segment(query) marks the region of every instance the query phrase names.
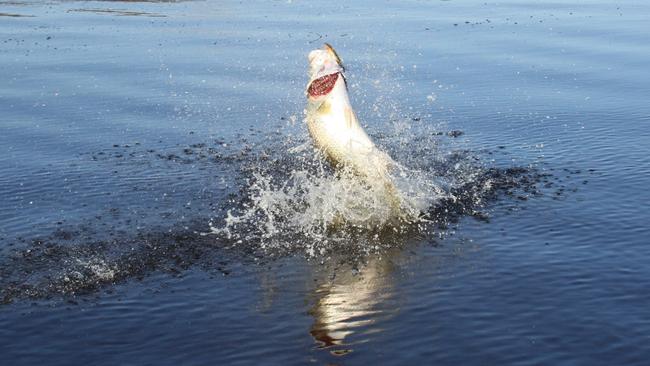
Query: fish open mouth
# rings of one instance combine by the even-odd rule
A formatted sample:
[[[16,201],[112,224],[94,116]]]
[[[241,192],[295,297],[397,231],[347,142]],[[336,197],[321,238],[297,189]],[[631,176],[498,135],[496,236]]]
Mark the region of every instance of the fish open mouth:
[[[330,93],[335,85],[341,72],[337,72],[332,74],[326,75],[316,79],[310,83],[307,92],[310,97],[317,97],[326,95]]]

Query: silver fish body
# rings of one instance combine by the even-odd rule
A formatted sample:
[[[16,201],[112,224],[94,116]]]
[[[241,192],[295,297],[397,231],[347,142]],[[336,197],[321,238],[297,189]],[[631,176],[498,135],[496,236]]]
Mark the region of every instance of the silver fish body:
[[[316,146],[338,167],[348,167],[358,174],[371,179],[388,179],[387,174],[395,163],[387,154],[377,148],[360,124],[353,110],[351,105],[340,59],[331,46],[326,44],[324,48],[312,51],[309,56],[311,73],[307,96],[308,102],[306,113],[306,120],[309,132]],[[309,94],[314,84],[327,75],[339,74],[330,90],[317,95]]]

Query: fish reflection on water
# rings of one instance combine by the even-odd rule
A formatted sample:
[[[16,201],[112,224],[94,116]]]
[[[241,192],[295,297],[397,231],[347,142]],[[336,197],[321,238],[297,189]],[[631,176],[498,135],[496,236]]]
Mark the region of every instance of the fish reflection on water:
[[[390,303],[393,295],[391,282],[392,262],[387,256],[370,258],[355,271],[337,271],[328,282],[319,286],[314,292],[315,302],[309,313],[315,318],[310,333],[321,348],[332,349],[332,354],[341,355],[353,350],[353,345],[345,340],[356,333],[363,332],[367,334],[381,331],[380,326],[376,325],[378,320],[390,315],[389,311],[384,310],[386,303]]]

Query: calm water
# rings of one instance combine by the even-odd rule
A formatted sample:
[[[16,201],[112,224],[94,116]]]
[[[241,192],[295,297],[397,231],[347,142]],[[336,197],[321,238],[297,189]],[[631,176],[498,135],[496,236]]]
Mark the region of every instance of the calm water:
[[[0,301],[0,357],[2,365],[384,364],[469,364],[644,365],[650,357],[650,222],[648,186],[650,182],[650,72],[650,4],[642,1],[550,1],[477,1],[335,2],[279,1],[258,2],[166,1],[0,1]],[[254,173],[282,182],[286,171],[301,167],[296,149],[308,141],[303,116],[308,51],[327,41],[336,47],[347,66],[352,101],[372,136],[400,162],[451,179],[450,187],[475,195],[461,210],[442,200],[436,212],[443,212],[432,229],[403,232],[368,241],[335,233],[322,240],[285,230],[268,243],[250,232],[269,221],[252,222],[229,239],[205,233],[222,225],[227,210],[237,211],[250,195]],[[326,245],[327,238],[346,238],[334,248]],[[485,191],[488,177],[498,189]]]

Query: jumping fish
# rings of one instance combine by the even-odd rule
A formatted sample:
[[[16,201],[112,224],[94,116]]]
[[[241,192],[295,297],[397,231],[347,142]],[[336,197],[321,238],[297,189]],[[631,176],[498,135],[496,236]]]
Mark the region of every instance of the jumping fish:
[[[326,43],[321,49],[312,50],[308,56],[310,66],[309,71],[310,79],[306,91],[308,103],[306,110],[306,120],[309,132],[315,144],[336,167],[341,168],[347,167],[357,174],[365,178],[369,181],[378,179],[386,185],[391,191],[395,190],[389,177],[389,172],[395,165],[393,159],[383,151],[379,150],[361,126],[353,110],[349,99],[346,79],[344,75],[345,69],[340,58],[332,46]]]

